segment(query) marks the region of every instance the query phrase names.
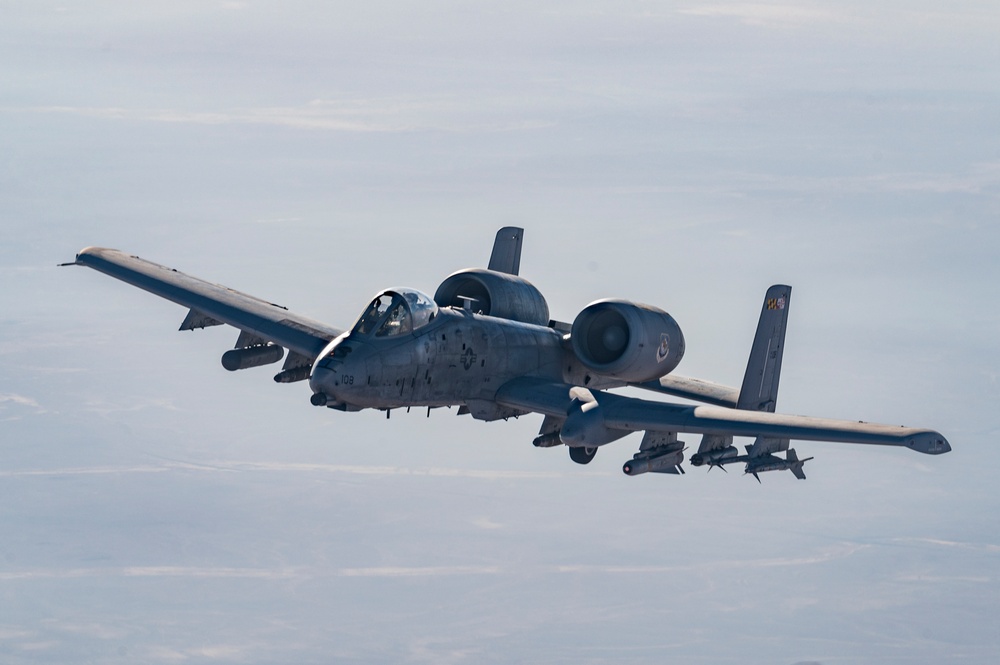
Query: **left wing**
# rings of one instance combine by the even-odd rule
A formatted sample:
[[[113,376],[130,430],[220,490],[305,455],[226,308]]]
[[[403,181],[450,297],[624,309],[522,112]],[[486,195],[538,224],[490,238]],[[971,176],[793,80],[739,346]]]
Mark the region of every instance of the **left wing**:
[[[951,450],[950,445],[941,433],[931,430],[860,422],[778,414],[764,411],[752,411],[713,406],[693,406],[651,401],[594,390],[587,392],[598,405],[586,411],[588,418],[587,426],[628,432],[637,431],[704,434],[713,437],[743,436],[782,440],[787,439],[902,446],[927,454],[941,454]],[[542,413],[553,418],[564,418],[563,427],[580,409],[571,410],[575,400],[581,400],[581,389],[565,384],[525,378],[513,380],[500,388],[495,399],[498,403],[511,408]]]
[[[88,267],[191,309],[179,328],[185,330],[227,324],[242,330],[236,349],[264,349],[279,351],[275,346],[285,347],[291,351],[285,365],[286,370],[308,366],[331,340],[340,335],[342,331],[291,312],[285,307],[215,284],[190,276],[178,271],[114,249],[87,247],[77,254],[75,262],[66,265],[80,265]]]

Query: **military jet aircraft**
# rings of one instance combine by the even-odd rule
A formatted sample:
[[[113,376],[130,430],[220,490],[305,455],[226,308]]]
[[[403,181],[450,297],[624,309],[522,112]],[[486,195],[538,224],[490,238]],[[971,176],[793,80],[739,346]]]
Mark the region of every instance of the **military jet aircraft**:
[[[566,446],[572,461],[587,465],[600,447],[637,431],[644,432],[638,452],[623,465],[624,474],[634,476],[650,472],[680,474],[686,448],[678,433],[701,435],[701,443],[689,463],[710,468],[742,463],[747,474],[786,469],[804,480],[803,462],[789,446],[791,439],[901,446],[926,454],[943,454],[951,449],[945,437],[933,430],[779,414],[775,410],[791,291],[790,286],[774,285],[766,292],[743,383],[739,389],[673,374],[685,352],[685,339],[676,321],[661,308],[620,299],[596,300],[581,311],[572,323],[550,320],[547,302],[537,288],[519,275],[523,228],[505,227],[497,233],[488,267],[464,269],[447,276],[432,297],[411,288],[392,288],[377,294],[351,329],[344,331],[293,313],[286,308],[113,249],[85,247],[70,264],[89,267],[189,308],[180,331],[227,324],[240,330],[235,347],[222,355],[222,366],[233,371],[285,361],[273,380],[282,383],[309,381],[313,406],[347,412],[417,407],[458,407],[458,412],[488,422],[537,412],[544,416],[535,447]],[[624,385],[703,403],[691,405],[629,397],[607,391]],[[735,436],[755,438],[742,455],[732,442]]]

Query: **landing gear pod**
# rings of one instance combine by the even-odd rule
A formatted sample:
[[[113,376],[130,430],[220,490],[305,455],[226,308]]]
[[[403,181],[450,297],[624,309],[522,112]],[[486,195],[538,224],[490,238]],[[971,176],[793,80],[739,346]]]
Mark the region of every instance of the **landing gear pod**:
[[[569,455],[572,461],[584,465],[592,461],[596,455],[597,449],[596,447],[569,447]]]

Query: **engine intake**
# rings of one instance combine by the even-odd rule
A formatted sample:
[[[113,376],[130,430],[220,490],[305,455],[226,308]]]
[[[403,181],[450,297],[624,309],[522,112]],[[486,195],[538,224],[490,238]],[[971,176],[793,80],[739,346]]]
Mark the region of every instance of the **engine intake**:
[[[643,382],[664,376],[676,368],[684,354],[684,338],[676,321],[663,310],[647,305],[616,299],[605,299],[590,304],[575,318],[571,333],[572,348],[580,362],[590,370],[601,375],[630,382]]]
[[[463,307],[463,299],[473,299],[472,310],[486,315],[531,324],[545,326],[549,321],[549,310],[545,299],[535,286],[529,282],[517,276],[484,269],[467,269],[452,274],[444,280],[435,293],[434,300],[440,307]]]

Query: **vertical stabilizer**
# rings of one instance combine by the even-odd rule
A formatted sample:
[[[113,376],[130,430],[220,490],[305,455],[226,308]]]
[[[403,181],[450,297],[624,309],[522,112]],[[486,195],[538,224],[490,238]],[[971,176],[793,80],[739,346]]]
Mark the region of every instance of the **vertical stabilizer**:
[[[518,276],[524,229],[516,227],[504,227],[497,232],[488,268],[491,270]]]
[[[737,404],[738,409],[757,411],[774,412],[776,403],[790,298],[791,287],[786,285],[773,285],[766,293],[740,393]]]

